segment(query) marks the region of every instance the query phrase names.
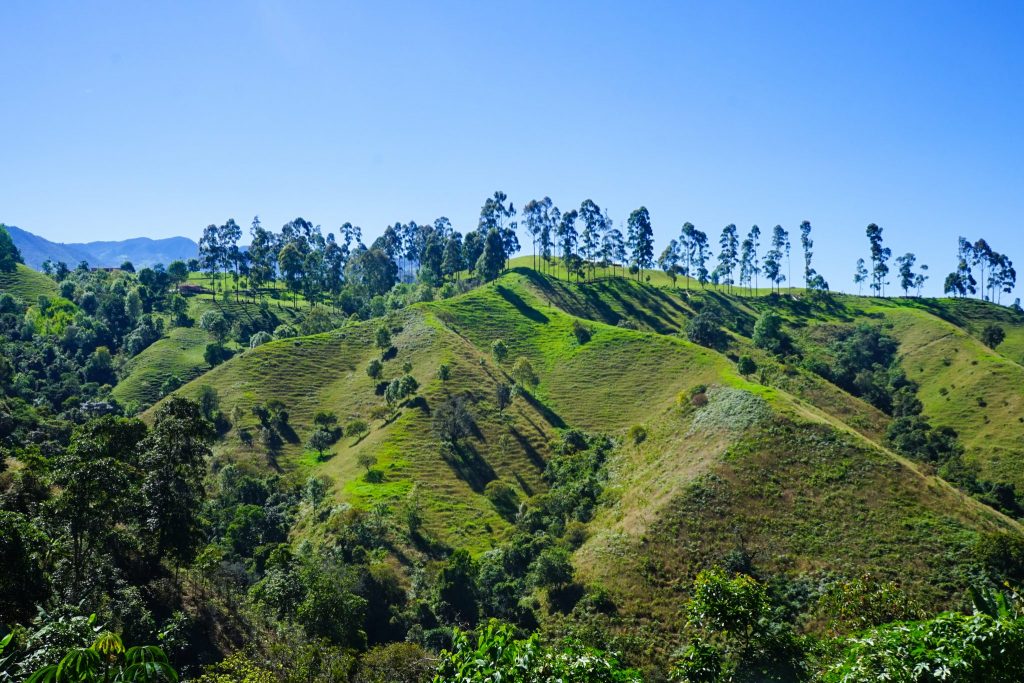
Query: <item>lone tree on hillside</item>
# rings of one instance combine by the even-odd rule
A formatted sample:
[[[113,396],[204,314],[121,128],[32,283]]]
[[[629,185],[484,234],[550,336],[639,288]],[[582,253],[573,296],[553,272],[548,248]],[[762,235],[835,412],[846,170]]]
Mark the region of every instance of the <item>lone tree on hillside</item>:
[[[524,356],[520,356],[516,361],[511,372],[513,378],[521,387],[534,387],[538,384],[539,380],[529,359]]]
[[[308,449],[315,450],[318,454],[318,459],[323,460],[325,452],[333,442],[333,436],[330,431],[322,427],[319,427],[311,433],[306,445]]]
[[[357,464],[360,466],[365,468],[368,474],[373,466],[377,464],[377,457],[369,453],[363,452],[357,456]]]
[[[994,324],[988,324],[982,331],[981,339],[985,345],[992,349],[998,347],[1004,340],[1006,335],[1004,330],[1001,326]]]
[[[382,324],[376,329],[375,336],[375,343],[378,349],[382,350],[382,353],[387,351],[391,347],[392,343],[391,334],[388,328]]]
[[[508,347],[502,339],[495,339],[491,345],[492,354],[497,361],[501,362],[505,360],[508,354]]]

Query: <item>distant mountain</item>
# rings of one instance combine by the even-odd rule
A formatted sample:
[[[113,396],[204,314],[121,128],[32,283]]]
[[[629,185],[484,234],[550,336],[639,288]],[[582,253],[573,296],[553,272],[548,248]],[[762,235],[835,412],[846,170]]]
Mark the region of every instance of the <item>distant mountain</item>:
[[[96,267],[115,267],[127,260],[137,267],[151,266],[159,263],[168,264],[175,260],[186,260],[198,256],[198,245],[193,240],[183,237],[152,239],[143,237],[117,241],[99,241],[84,243],[56,243],[14,226],[6,226],[15,244],[21,252],[26,265],[38,270],[46,260],[63,261],[72,267],[83,260]]]

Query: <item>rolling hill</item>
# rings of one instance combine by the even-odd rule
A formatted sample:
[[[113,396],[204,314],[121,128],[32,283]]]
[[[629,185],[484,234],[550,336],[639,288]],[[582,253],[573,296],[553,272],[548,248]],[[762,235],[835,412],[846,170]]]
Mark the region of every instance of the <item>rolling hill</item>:
[[[237,421],[216,447],[217,458],[254,469],[276,468],[293,476],[325,475],[332,483],[335,500],[368,510],[380,503],[402,507],[416,491],[430,535],[439,546],[482,552],[508,537],[512,525],[487,498],[487,483],[502,480],[525,502],[547,490],[543,473],[556,435],[567,427],[607,433],[619,439],[599,509],[575,555],[578,577],[589,586],[604,586],[617,606],[610,628],[636,635],[645,656],[664,657],[681,626],[679,608],[697,571],[713,564],[742,561],[808,595],[825,580],[867,574],[898,579],[919,602],[935,609],[953,604],[981,568],[972,549],[985,534],[1000,531],[1020,537],[1021,525],[958,491],[929,470],[887,449],[883,438],[889,417],[805,368],[772,358],[752,345],[749,335],[757,315],[768,306],[783,313],[795,341],[811,350],[816,325],[881,324],[901,341],[901,364],[918,383],[928,416],[955,423],[971,458],[986,470],[1011,476],[1022,455],[1012,448],[1012,429],[999,459],[986,454],[996,436],[974,402],[944,412],[939,388],[970,367],[1000,379],[986,391],[1002,422],[1020,408],[1014,399],[1017,364],[983,347],[973,336],[921,302],[840,297],[821,305],[786,297],[774,300],[671,290],[617,278],[577,286],[517,268],[495,281],[452,299],[418,304],[386,318],[395,350],[385,354],[383,381],[400,376],[406,363],[419,384],[418,397],[381,416],[382,385],[366,373],[367,364],[382,354],[373,344],[380,321],[357,322],[330,333],[272,342],[246,352],[191,381],[179,393],[197,397],[205,384],[218,391],[221,409]],[[319,410],[333,410],[343,423],[362,418],[371,426],[366,436],[342,438],[323,461],[303,445]],[[441,446],[433,417],[452,396],[464,396],[471,406],[475,431],[456,452]],[[725,314],[729,338],[719,351],[692,344],[678,333],[693,314],[711,303]],[[269,450],[252,436],[261,430],[252,406],[277,399],[287,408],[289,436]],[[501,410],[495,397],[520,358],[528,358],[540,381]],[[947,337],[967,359],[964,367],[932,363],[931,357]],[[757,376],[741,377],[733,360],[752,353],[763,370]],[[383,480],[367,480],[359,455],[373,455]],[[491,352],[498,338],[508,347],[504,358]],[[451,380],[437,379],[441,363],[451,366]],[[968,394],[977,390],[968,378],[957,378]],[[404,555],[410,569],[420,561],[412,550]]]

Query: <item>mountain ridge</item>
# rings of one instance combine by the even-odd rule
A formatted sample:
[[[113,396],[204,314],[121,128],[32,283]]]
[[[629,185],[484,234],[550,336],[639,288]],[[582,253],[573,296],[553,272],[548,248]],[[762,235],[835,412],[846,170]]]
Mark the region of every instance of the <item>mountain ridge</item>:
[[[72,267],[84,259],[92,267],[116,267],[129,260],[137,267],[153,266],[158,263],[167,264],[175,260],[185,260],[197,257],[199,245],[191,239],[179,236],[167,238],[136,237],[123,240],[108,240],[77,243],[66,243],[54,242],[16,226],[6,225],[8,231],[23,257],[26,265],[39,271],[46,260],[63,261]]]

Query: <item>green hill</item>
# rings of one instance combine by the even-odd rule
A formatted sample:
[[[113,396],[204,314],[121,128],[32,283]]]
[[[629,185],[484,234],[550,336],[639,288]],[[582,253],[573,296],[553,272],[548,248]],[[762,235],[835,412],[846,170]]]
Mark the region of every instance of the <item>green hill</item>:
[[[221,409],[236,422],[216,448],[218,457],[252,468],[274,467],[297,476],[324,475],[331,480],[336,499],[363,509],[406,505],[414,488],[430,535],[442,546],[482,551],[507,538],[513,526],[486,497],[486,483],[502,479],[524,500],[545,491],[543,472],[557,430],[569,427],[606,432],[619,439],[601,506],[576,557],[580,579],[607,587],[619,610],[609,623],[624,632],[651,633],[661,655],[671,647],[666,634],[679,633],[679,608],[694,574],[704,566],[745,558],[801,591],[833,577],[871,574],[896,578],[924,605],[946,607],[981,569],[972,550],[983,533],[1001,529],[1019,535],[1020,525],[954,489],[930,472],[881,446],[887,416],[800,366],[776,360],[752,346],[748,335],[759,312],[770,306],[784,313],[795,339],[810,348],[815,325],[850,325],[861,319],[885,323],[910,354],[922,344],[910,335],[944,328],[970,354],[979,356],[978,341],[912,302],[843,299],[821,307],[797,300],[745,299],[716,292],[686,294],[620,279],[570,286],[520,269],[456,298],[417,305],[386,318],[396,352],[384,362],[383,380],[398,378],[407,362],[420,386],[418,397],[385,418],[374,417],[384,400],[364,368],[381,353],[373,344],[380,320],[353,324],[331,333],[268,343],[209,371],[180,390],[196,397],[204,384],[218,390]],[[458,454],[442,449],[432,418],[449,396],[468,396],[477,430]],[[342,423],[363,418],[372,428],[364,438],[343,437],[322,462],[303,445],[319,410],[335,411]],[[710,301],[727,315],[731,335],[720,352],[697,346],[675,332]],[[273,398],[286,406],[290,434],[278,448],[266,449],[255,436],[262,429],[251,408]],[[521,356],[529,359],[539,378],[538,386],[501,413],[495,403],[496,391]],[[741,378],[732,359],[740,353],[754,353],[765,373]],[[907,373],[920,375],[926,410],[933,411],[932,379],[905,356]],[[374,455],[383,480],[372,484],[358,463],[360,454]],[[492,343],[500,338],[509,351],[501,361],[492,354]],[[641,425],[647,438],[627,442],[627,429]],[[450,381],[436,379],[441,362],[453,368]],[[402,551],[407,566],[416,566],[416,551]]]
[[[25,302],[34,303],[37,298],[42,295],[51,296],[56,296],[58,292],[56,284],[52,279],[41,273],[18,263],[15,272],[0,272],[0,292],[6,292]]]

